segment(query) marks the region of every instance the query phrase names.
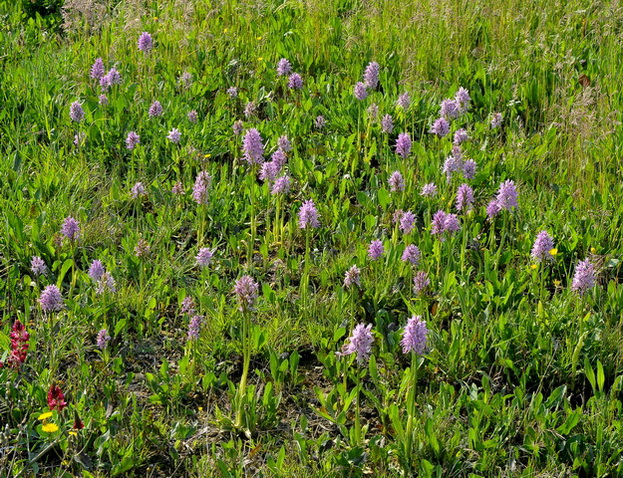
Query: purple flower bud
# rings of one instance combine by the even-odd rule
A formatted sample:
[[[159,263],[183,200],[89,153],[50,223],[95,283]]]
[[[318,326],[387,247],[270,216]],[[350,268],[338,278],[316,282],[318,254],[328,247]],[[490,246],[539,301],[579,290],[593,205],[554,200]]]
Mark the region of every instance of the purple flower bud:
[[[449,232],[451,234],[460,231],[460,223],[457,215],[455,214],[447,214],[445,224],[445,231]]]
[[[243,141],[243,147],[244,159],[250,164],[260,164],[265,161],[263,155],[264,153],[264,148],[261,136],[258,130],[254,128],[250,128],[245,134]]]
[[[260,170],[259,175],[260,180],[267,182],[271,182],[275,180],[279,174],[281,169],[278,163],[273,161],[263,163]]]
[[[576,292],[580,295],[584,295],[587,291],[595,286],[596,282],[596,277],[595,266],[591,263],[590,259],[586,259],[583,261],[579,262],[576,268],[574,276],[572,281],[571,290]]]
[[[351,336],[347,340],[348,343],[345,343],[340,352],[336,353],[339,357],[356,353],[358,363],[362,364],[367,362],[371,353],[371,349],[374,339],[371,332],[372,324],[365,325],[363,324],[358,324],[354,329]]]
[[[72,217],[70,216],[65,219],[61,228],[61,234],[71,241],[74,241],[78,239],[81,233],[79,223]]]
[[[317,228],[321,225],[318,219],[318,213],[313,200],[308,200],[303,203],[299,211],[299,228],[303,229],[311,227],[312,228]]]
[[[106,329],[102,329],[98,332],[96,340],[97,347],[101,349],[105,349],[108,343],[111,339],[111,338]]]
[[[100,279],[106,271],[101,261],[97,260],[94,260],[91,264],[88,273],[89,277],[95,282],[99,281]]]
[[[285,152],[287,152],[291,151],[292,147],[291,143],[288,138],[288,137],[284,135],[278,138],[278,147]]]
[[[149,255],[149,254],[151,250],[150,246],[148,242],[142,238],[140,238],[137,243],[134,250],[135,256],[140,258]]]
[[[169,132],[169,133],[167,137],[172,143],[177,144],[180,142],[181,138],[181,133],[178,129],[174,128]]]
[[[553,261],[554,259],[550,252],[554,247],[554,242],[553,238],[549,235],[547,231],[542,231],[538,233],[531,252],[531,256],[534,260],[539,262],[543,260],[548,260]]]
[[[396,103],[396,105],[405,111],[409,108],[411,104],[411,100],[410,96],[408,92],[403,92],[399,97]]]
[[[462,87],[460,87],[455,96],[455,100],[459,107],[460,114],[466,112],[469,108],[471,100],[468,90]]]
[[[187,72],[182,73],[178,79],[178,84],[184,88],[186,89],[189,88],[192,83],[192,75],[191,73],[186,71]]]
[[[402,214],[400,222],[400,228],[404,234],[409,234],[413,230],[415,223],[415,216],[412,212],[408,211]]]
[[[147,32],[143,32],[139,38],[138,41],[138,49],[146,53],[152,50],[153,46],[153,41],[151,35]]]
[[[460,158],[456,158],[455,156],[451,155],[446,158],[444,163],[442,171],[446,176],[448,182],[450,182],[453,173],[461,170],[463,164]]]
[[[447,214],[443,210],[438,210],[433,216],[431,226],[431,234],[436,235],[442,235],[445,231],[445,227]]]
[[[436,196],[437,192],[437,186],[433,183],[428,183],[423,186],[421,190],[420,195],[426,197],[432,197]]]
[[[244,128],[243,122],[239,120],[237,121],[235,121],[232,128],[235,135],[237,136],[241,134]]]
[[[421,257],[421,253],[418,247],[410,243],[405,249],[400,259],[405,262],[410,262],[413,266],[417,266],[419,264]]]
[[[459,115],[459,106],[457,102],[451,99],[446,99],[442,101],[440,108],[440,116],[449,120],[457,118]]]
[[[233,87],[228,88],[226,92],[230,98],[236,98],[238,95],[238,91],[236,87],[235,86],[231,86]]]
[[[404,179],[399,171],[394,171],[390,177],[388,181],[390,188],[391,192],[403,191],[405,187]]]
[[[289,76],[288,83],[288,87],[291,89],[301,89],[303,86],[303,81],[301,75],[297,73],[293,73]]]
[[[497,128],[502,124],[503,118],[502,114],[498,112],[497,112],[493,114],[490,125],[492,129],[496,129]]]
[[[156,100],[151,105],[148,111],[149,116],[153,117],[157,117],[162,116],[163,112],[163,108],[160,102]]]
[[[465,129],[461,128],[462,129],[457,130],[454,135],[453,144],[458,146],[459,145],[468,140],[469,138],[467,131]]]
[[[99,104],[103,106],[109,105],[108,104],[108,98],[105,94],[101,94],[100,96],[99,94]]]
[[[363,76],[366,87],[373,89],[377,87],[379,80],[380,65],[375,62],[371,62],[366,68]]]
[[[172,190],[171,190],[173,194],[178,195],[183,195],[185,192],[185,190],[182,182],[178,181],[173,185]]]
[[[111,68],[106,75],[100,78],[100,84],[105,91],[110,87],[114,85],[121,84],[122,81],[120,73],[114,68]]]
[[[283,176],[276,179],[273,185],[271,192],[274,195],[286,193],[290,190],[290,178],[287,176]]]
[[[42,292],[39,299],[39,303],[43,311],[46,312],[58,311],[64,308],[64,302],[62,297],[60,291],[56,285],[48,285]]]
[[[259,286],[249,275],[245,275],[236,281],[234,291],[240,303],[240,311],[252,310],[258,296]]]
[[[90,73],[91,78],[94,79],[100,80],[105,74],[105,69],[104,64],[102,58],[97,58],[91,68]]]
[[[446,136],[449,132],[450,126],[448,122],[445,118],[441,117],[436,120],[431,128],[430,132],[438,136],[438,137],[442,137]]]
[[[201,326],[204,320],[204,315],[196,315],[191,318],[189,323],[188,336],[188,340],[195,340],[199,339]]]
[[[363,82],[359,82],[355,85],[354,90],[354,95],[356,99],[361,101],[367,98],[368,94],[367,88],[365,84]]]
[[[42,275],[46,274],[47,270],[47,266],[46,266],[44,261],[38,256],[33,256],[31,262],[31,271],[36,275]]]
[[[378,240],[373,240],[370,244],[368,250],[368,256],[370,260],[375,261],[380,259],[385,252],[384,247],[382,241]]]
[[[518,206],[518,193],[513,180],[508,180],[503,182],[500,186],[495,199],[497,204],[500,209],[510,210]]]
[[[428,332],[426,321],[422,320],[422,316],[412,316],[408,321],[403,331],[401,343],[403,353],[408,355],[409,351],[421,356],[425,351],[427,346],[427,338]]]
[[[135,148],[136,145],[140,143],[140,137],[136,132],[132,131],[130,131],[127,136],[126,141],[125,139],[127,149],[131,150]]]
[[[292,72],[292,68],[291,64],[288,59],[283,58],[279,60],[279,61],[276,68],[277,75],[281,76],[285,76],[290,74]]]
[[[473,179],[475,175],[477,167],[477,165],[475,161],[471,159],[467,159],[469,160],[464,161],[462,165],[463,178],[467,179]]]
[[[81,105],[78,101],[71,103],[70,109],[70,113],[69,114],[72,121],[78,122],[82,121],[84,119],[85,115],[84,111]]]
[[[355,264],[351,268],[346,271],[345,276],[344,282],[343,284],[345,288],[349,288],[353,286],[353,285],[360,286],[360,270]]]
[[[473,209],[474,198],[474,194],[472,189],[469,185],[465,184],[461,184],[457,190],[456,203],[456,209],[460,212],[465,212]]]
[[[400,133],[398,136],[395,149],[397,154],[401,156],[406,159],[410,153],[411,147],[411,140],[408,133]]]
[[[371,120],[375,121],[377,119],[379,112],[379,108],[377,104],[376,103],[372,103],[367,109],[367,113]]]
[[[487,207],[486,212],[489,220],[491,220],[499,213],[501,209],[498,204],[496,200],[495,199],[490,201]]]
[[[191,110],[187,115],[188,120],[192,123],[196,123],[198,119],[198,115],[196,110]]]
[[[384,115],[381,121],[381,125],[383,133],[385,133],[390,134],[393,130],[394,126],[393,123],[393,119],[391,115],[387,114],[385,115]]]
[[[413,290],[415,294],[419,294],[424,290],[430,285],[430,281],[426,272],[422,271],[418,271],[415,275],[413,281]]]
[[[131,197],[134,199],[141,197],[148,195],[147,194],[146,188],[142,182],[138,182],[132,187],[131,192]]]
[[[399,224],[402,218],[402,216],[404,213],[405,212],[401,209],[397,209],[393,214],[392,218],[392,222],[395,224]]]
[[[202,171],[198,173],[195,181],[192,196],[197,204],[208,204],[208,190],[211,184],[212,179],[209,173],[205,171]]]
[[[99,295],[103,294],[104,292],[109,291],[113,293],[116,292],[116,283],[110,272],[106,271],[102,275],[98,281],[97,280],[96,293]]]
[[[208,248],[201,248],[198,253],[196,257],[196,261],[198,266],[203,268],[207,267],[211,263],[213,258],[214,252]]]
[[[281,149],[278,149],[272,154],[271,159],[279,170],[285,166],[287,162],[287,157],[285,152]]]
[[[324,117],[322,115],[318,115],[320,116],[317,116],[314,122],[314,126],[318,129],[322,129],[326,125],[326,121]]]
[[[195,313],[195,303],[193,298],[189,296],[187,296],[183,299],[181,307],[181,313],[191,315]]]
[[[244,114],[247,119],[256,114],[257,109],[257,105],[252,101],[251,101],[246,104],[244,111]]]

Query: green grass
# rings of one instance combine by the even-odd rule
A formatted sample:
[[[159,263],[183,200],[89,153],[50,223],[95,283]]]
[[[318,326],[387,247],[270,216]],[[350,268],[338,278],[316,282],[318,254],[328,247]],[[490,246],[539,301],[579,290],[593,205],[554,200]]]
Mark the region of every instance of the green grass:
[[[12,322],[19,318],[31,336],[27,359],[20,369],[0,368],[0,476],[416,476],[447,477],[622,476],[623,313],[621,140],[622,78],[620,74],[622,11],[616,2],[354,1],[315,2],[65,1],[65,22],[53,2],[0,2],[0,362],[8,360]],[[428,133],[444,98],[452,97],[461,85],[470,91],[472,107],[451,126],[470,130],[463,153],[477,162],[474,211],[461,216],[461,231],[442,243],[430,234],[431,216],[438,210],[453,211],[460,174],[447,181],[441,168],[453,145]],[[242,138],[231,131],[236,119],[261,132],[268,158],[284,133],[293,142],[286,169],[292,180],[292,191],[278,199],[241,158]],[[412,363],[400,348],[401,330],[411,315],[422,315],[430,328],[428,353],[419,358],[411,453],[405,453]],[[243,320],[233,289],[236,279],[249,273],[260,285],[249,332],[250,370],[243,400],[237,391],[244,369]],[[373,323],[374,346],[367,366],[336,354],[356,323]],[[502,181],[512,178],[519,188],[519,208],[488,221],[485,208]],[[432,285],[421,296],[412,292],[413,269],[399,259],[406,243],[417,244]],[[97,57],[118,69],[124,82],[108,91],[108,106],[98,104],[99,86],[88,74]],[[576,264],[588,256],[598,271],[597,287],[582,297],[570,289]],[[558,252],[552,264],[534,267],[530,253],[536,234],[545,228],[554,238]],[[48,409],[46,395],[53,382],[61,386],[69,406],[49,419],[60,431],[46,433],[37,417]],[[381,64],[380,87],[359,103],[352,93],[369,61]],[[116,281],[116,292],[99,295],[87,271],[94,259],[100,259]],[[66,303],[62,311],[44,315],[37,301],[44,287],[56,283]],[[321,227],[307,234],[298,227],[298,208],[310,198],[318,205]],[[190,317],[179,310],[185,296],[195,299],[197,313],[205,316],[199,340],[186,340]],[[303,77],[304,89],[293,92],[274,67],[284,56]],[[208,205],[198,206],[191,197],[193,182],[202,169],[212,176]],[[83,234],[76,244],[59,243],[61,224],[68,215],[79,220]],[[391,219],[398,208],[417,216],[415,231],[402,236]],[[394,131],[387,135],[365,110],[373,103],[394,119]],[[404,160],[392,151],[399,131],[413,138],[412,154]],[[354,264],[362,270],[361,288],[343,288],[344,273]],[[215,249],[213,264],[201,271],[194,261],[200,246]],[[395,169],[404,174],[405,192],[390,194],[387,180]],[[152,32],[156,46],[148,56],[136,49],[142,31]],[[386,253],[379,262],[366,258],[371,240],[382,239]],[[29,268],[33,255],[44,259],[50,273],[36,277]],[[72,102],[81,101],[87,117],[77,124],[69,119]],[[113,338],[104,351],[95,346],[96,334],[105,327]],[[399,94],[409,91],[413,103],[406,112],[394,106]],[[130,152],[124,143],[129,130],[140,134],[140,145]],[[435,198],[420,197],[420,188],[431,181],[440,189]],[[147,197],[132,199],[129,191],[138,180],[146,185]],[[146,112],[155,99],[163,104],[164,116],[151,119]],[[76,6],[102,6],[95,18],[82,17]],[[138,259],[134,250],[140,238],[150,244],[150,254]],[[172,127],[183,132],[178,146],[165,139]],[[504,114],[501,128],[489,127],[493,112]],[[248,101],[256,102],[256,114],[245,119],[244,110]],[[235,427],[236,403],[242,403],[243,424]],[[182,197],[170,193],[178,180],[186,187]],[[193,75],[187,89],[178,79],[185,71]],[[318,114],[327,120],[323,130],[313,126]],[[86,135],[81,147],[73,144],[77,132]],[[192,108],[198,112],[197,124],[186,119]],[[78,416],[85,428],[72,430]],[[363,431],[355,427],[357,409]],[[225,92],[237,86],[236,99]]]

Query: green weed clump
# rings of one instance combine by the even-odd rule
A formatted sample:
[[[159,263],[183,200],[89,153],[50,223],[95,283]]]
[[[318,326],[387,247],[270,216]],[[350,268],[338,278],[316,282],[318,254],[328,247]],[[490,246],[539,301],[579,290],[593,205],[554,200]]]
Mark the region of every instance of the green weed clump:
[[[622,273],[621,135],[620,10],[618,3],[438,1],[239,2],[98,0],[0,2],[0,476],[431,476],[623,476],[621,398],[623,388]]]

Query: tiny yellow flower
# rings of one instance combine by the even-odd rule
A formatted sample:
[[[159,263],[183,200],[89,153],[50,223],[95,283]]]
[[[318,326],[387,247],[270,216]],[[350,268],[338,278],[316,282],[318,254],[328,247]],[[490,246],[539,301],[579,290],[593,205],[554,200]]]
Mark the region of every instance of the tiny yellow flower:
[[[553,282],[556,287],[560,286],[561,282],[562,281],[556,280],[553,281]]]
[[[263,57],[259,57],[258,60],[259,61],[263,61]]]
[[[536,270],[538,266],[537,264],[533,264],[529,267],[534,270],[535,268]]]
[[[556,248],[552,248],[549,252],[550,255],[552,256],[556,256],[558,252],[558,249]]]
[[[42,421],[47,419],[53,416],[52,412],[48,411],[49,412],[42,413],[37,419]]]
[[[158,17],[154,17],[154,21],[158,21]]]
[[[206,154],[205,153],[204,158],[210,158],[211,156],[211,154],[207,153],[209,154]]]
[[[596,253],[596,249],[593,247],[592,246],[590,250],[592,254],[595,254]]]
[[[203,407],[199,406],[198,409],[201,413],[203,411]]]
[[[77,432],[73,430],[72,430],[67,433],[71,436],[77,436]]]
[[[55,432],[59,429],[57,425],[53,423],[47,423],[42,426],[42,430],[47,433],[51,433]]]
[[[223,33],[227,34],[226,33],[228,32],[228,28],[224,28]]]
[[[262,36],[258,36],[257,39],[257,41],[261,41],[262,40]]]

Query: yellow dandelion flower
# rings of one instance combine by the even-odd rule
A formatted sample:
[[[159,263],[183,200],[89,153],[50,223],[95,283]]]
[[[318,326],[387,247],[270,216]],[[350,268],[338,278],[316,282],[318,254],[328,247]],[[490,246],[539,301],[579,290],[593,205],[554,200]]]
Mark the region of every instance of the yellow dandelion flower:
[[[592,254],[595,254],[596,253],[596,249],[593,247],[592,246],[590,250]]]
[[[52,412],[48,411],[49,412],[42,413],[37,419],[42,421],[47,419],[53,416]]]
[[[536,270],[538,266],[537,264],[533,264],[529,267],[534,270],[535,268]]]
[[[47,433],[52,433],[58,431],[58,429],[59,429],[57,425],[53,423],[47,423],[42,426],[42,430]]]
[[[552,248],[549,252],[550,255],[552,256],[556,256],[558,252],[558,249],[556,248]]]

